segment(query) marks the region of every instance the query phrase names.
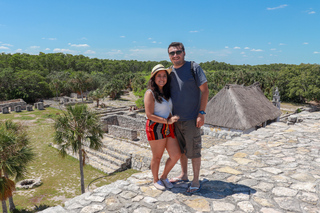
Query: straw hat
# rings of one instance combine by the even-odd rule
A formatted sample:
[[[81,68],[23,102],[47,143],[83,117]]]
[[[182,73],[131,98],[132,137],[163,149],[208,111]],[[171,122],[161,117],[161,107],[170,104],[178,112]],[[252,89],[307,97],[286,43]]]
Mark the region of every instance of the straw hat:
[[[168,74],[170,74],[172,70],[173,69],[167,68],[166,68],[161,64],[156,65],[153,69],[152,69],[150,78],[151,78],[158,72],[164,70],[168,72]]]

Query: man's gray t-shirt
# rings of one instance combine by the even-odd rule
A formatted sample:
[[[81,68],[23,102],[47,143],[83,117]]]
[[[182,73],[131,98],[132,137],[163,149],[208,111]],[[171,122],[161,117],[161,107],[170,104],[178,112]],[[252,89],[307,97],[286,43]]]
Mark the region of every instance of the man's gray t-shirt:
[[[170,74],[171,78],[171,97],[173,105],[173,115],[177,115],[180,116],[180,121],[184,121],[196,119],[199,113],[200,105],[201,92],[199,87],[207,81],[206,77],[201,67],[197,63],[193,63],[195,78],[193,76],[191,69],[191,62],[186,62],[183,66],[177,69],[173,69]]]

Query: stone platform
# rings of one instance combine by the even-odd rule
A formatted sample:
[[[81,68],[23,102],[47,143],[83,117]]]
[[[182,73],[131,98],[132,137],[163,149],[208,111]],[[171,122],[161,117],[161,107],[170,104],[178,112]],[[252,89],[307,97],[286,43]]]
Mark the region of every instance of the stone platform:
[[[188,183],[176,184],[173,189],[164,191],[156,190],[152,185],[152,176],[150,170],[135,174],[126,180],[120,180],[108,185],[87,192],[68,201],[62,206],[51,207],[41,212],[48,213],[57,213],[61,212],[76,213],[113,212],[182,212],[259,212],[263,213],[306,212],[320,212],[320,112],[304,112],[297,115],[304,121],[293,125],[277,122],[246,135],[210,146],[204,146],[203,151],[201,177],[202,188],[200,192],[192,195],[185,194]],[[178,163],[168,176],[173,177],[179,174],[180,167]],[[189,168],[191,174],[191,164]],[[188,178],[192,180],[192,175]]]

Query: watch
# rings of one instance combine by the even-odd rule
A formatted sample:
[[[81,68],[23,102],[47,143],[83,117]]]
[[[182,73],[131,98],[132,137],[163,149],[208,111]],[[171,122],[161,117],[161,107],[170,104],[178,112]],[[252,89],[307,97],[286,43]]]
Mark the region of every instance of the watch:
[[[203,115],[207,113],[202,110],[198,112]]]

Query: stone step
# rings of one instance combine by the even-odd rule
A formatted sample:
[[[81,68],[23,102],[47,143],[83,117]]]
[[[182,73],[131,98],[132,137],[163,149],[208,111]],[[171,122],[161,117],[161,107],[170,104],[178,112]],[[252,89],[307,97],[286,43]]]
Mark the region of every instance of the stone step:
[[[109,165],[107,166],[101,162],[101,160],[99,158],[95,156],[90,154],[91,153],[87,153],[89,160],[85,162],[89,165],[90,165],[95,168],[105,173],[110,174],[114,173],[120,170],[120,168],[118,167],[112,168],[111,169]],[[114,167],[113,165],[112,167]]]
[[[124,162],[130,161],[131,157],[131,155],[126,153],[121,152],[118,150],[112,150],[107,147],[103,146],[100,151],[106,154],[115,158]]]
[[[87,147],[85,148],[86,152],[99,158],[100,158],[101,162],[105,162],[104,165],[112,167],[113,165],[121,168],[122,169],[126,169],[127,165],[126,161],[124,161],[120,160],[102,152],[90,149],[90,148]]]
[[[95,168],[99,170],[108,174],[111,174],[115,172],[120,171],[120,167],[119,166],[111,165],[105,165],[105,163],[103,161],[99,160],[99,158],[87,152],[87,157],[88,155],[89,160],[86,161],[86,164],[90,165]],[[67,149],[66,151],[68,155],[69,155],[77,159],[79,159],[77,153],[72,153],[74,152],[70,149]],[[58,148],[56,147],[59,147],[55,145],[54,147]]]
[[[115,165],[96,156],[92,154],[87,152],[88,159],[89,159],[86,163],[108,174],[113,174],[111,173],[117,172],[123,170],[120,166]]]

